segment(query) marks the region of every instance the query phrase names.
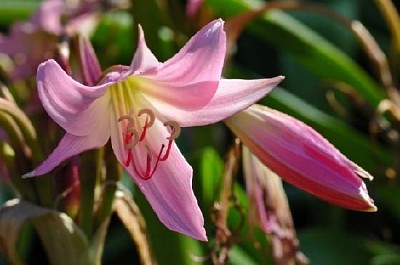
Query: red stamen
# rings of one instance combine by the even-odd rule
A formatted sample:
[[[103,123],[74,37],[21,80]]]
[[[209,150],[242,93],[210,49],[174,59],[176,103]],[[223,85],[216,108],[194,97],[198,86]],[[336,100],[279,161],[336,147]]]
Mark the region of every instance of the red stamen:
[[[163,157],[158,160],[162,161],[166,161],[168,157],[172,146],[173,140],[169,140],[168,143],[167,149],[166,152]],[[162,145],[162,149],[166,146]]]
[[[134,159],[132,155],[132,165],[134,170],[138,177],[144,180],[148,180],[149,179],[153,176],[154,172],[154,169],[150,174],[151,168],[151,156],[148,152],[146,162],[146,172],[144,172],[144,174],[140,172],[139,171],[137,167]]]
[[[132,162],[133,158],[133,156],[131,150],[128,150],[128,153],[126,161],[124,162],[124,166],[127,167],[128,167],[131,162]]]
[[[138,116],[142,116],[140,115],[145,114],[147,115],[144,127],[140,137],[139,140],[140,141],[144,140],[145,136],[146,136],[147,128],[149,128],[153,126],[155,119],[154,113],[149,109],[141,109],[138,114]]]
[[[166,147],[164,146],[166,145],[162,144],[160,151],[158,155],[157,160],[154,167],[152,172],[151,175],[152,176],[155,172],[157,168],[159,161],[161,161],[161,158],[160,158],[164,148]]]
[[[144,180],[147,180],[151,178],[151,174],[150,176],[142,176],[142,175],[137,168],[136,164],[133,157],[132,158],[132,166],[134,170],[138,177],[139,177]]]
[[[139,140],[140,142],[143,141],[146,135],[147,129],[148,127],[147,126],[148,124],[147,119],[143,128],[143,130],[140,136]]]
[[[133,135],[133,133],[123,133],[124,137],[124,145],[130,144],[129,143]]]
[[[151,169],[152,156],[150,151],[149,149],[147,153],[146,166],[146,171],[142,173],[139,170],[134,160],[133,156],[131,157],[132,165],[133,168],[138,177],[139,177],[144,180],[147,180],[151,178],[154,174],[158,166],[159,161],[162,161],[161,158],[162,153],[165,147],[165,145],[163,144],[157,157],[157,159],[152,170]]]
[[[150,178],[152,176],[151,172],[151,168],[152,156],[150,154],[152,153],[147,152],[146,165],[146,171],[145,175],[146,179],[148,177]]]
[[[164,150],[167,145],[162,144],[155,163],[153,163],[153,153],[146,143],[145,146],[147,150],[146,159],[146,165],[144,170],[138,167],[138,166],[135,162],[135,158],[131,148],[135,147],[141,141],[145,140],[148,128],[152,127],[155,121],[155,116],[151,109],[143,109],[139,111],[138,116],[140,116],[143,114],[147,114],[145,122],[139,137],[139,132],[135,129],[134,122],[133,111],[130,111],[128,115],[121,116],[118,121],[128,120],[127,126],[123,134],[123,142],[124,146],[127,151],[127,156],[123,166],[127,167],[131,166],[138,177],[144,180],[150,179],[154,174],[157,169],[158,165],[160,161],[166,161],[170,154],[172,147],[173,141],[179,136],[180,132],[180,128],[179,124],[175,121],[165,121],[163,125],[170,128],[170,135],[171,136],[167,137],[168,142],[167,149],[164,154]]]

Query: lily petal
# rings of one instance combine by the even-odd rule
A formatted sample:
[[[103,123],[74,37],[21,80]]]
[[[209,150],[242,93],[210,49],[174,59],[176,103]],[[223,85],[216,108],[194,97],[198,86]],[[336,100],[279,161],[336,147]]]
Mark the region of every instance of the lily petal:
[[[143,93],[166,104],[175,105],[179,108],[192,110],[197,109],[205,105],[211,100],[217,89],[223,67],[226,45],[226,39],[222,20],[216,20],[207,25],[189,40],[187,44],[173,57],[158,67],[140,75],[144,79],[141,88]]]
[[[193,18],[197,13],[204,0],[188,0],[187,2],[186,9],[186,13],[188,17]]]
[[[57,147],[53,151],[46,160],[31,172],[22,176],[24,177],[32,177],[41,175],[45,174],[49,172],[66,160],[85,151],[92,149],[98,148],[104,146],[108,140],[110,136],[110,132],[104,129],[99,131],[99,133],[94,136],[76,136],[66,133],[62,139]]]
[[[175,90],[176,99],[162,100],[159,98],[153,97],[148,99],[157,110],[163,110],[160,114],[168,120],[176,120],[182,127],[206,125],[220,121],[242,110],[247,108],[252,104],[262,98],[281,82],[284,78],[282,75],[277,77],[268,79],[248,80],[222,79],[219,83],[218,89],[209,102],[203,106],[199,103],[190,106],[191,103],[196,101],[196,97],[199,93],[203,93],[202,84],[198,87],[194,87],[179,91]]]
[[[157,74],[154,78],[157,80],[165,82],[171,82],[177,86],[200,82],[207,82],[211,81],[218,82],[221,76],[225,56],[226,46],[226,35],[224,29],[223,30],[224,21],[220,19],[211,22],[195,34],[178,53],[159,67]]]
[[[78,136],[85,136],[93,132],[94,125],[100,122],[99,120],[103,119],[108,109],[109,94],[104,95],[108,86],[113,83],[119,78],[119,74],[100,85],[91,87],[85,86],[74,80],[53,60],[48,60],[40,65],[38,69],[37,78],[38,93],[44,107],[53,120],[54,120],[69,133]]]
[[[32,28],[21,23],[16,22],[12,25],[11,26],[10,33],[8,37],[4,36],[0,36],[0,53],[5,53],[11,55],[15,55],[19,53],[22,53],[25,49],[26,41],[30,40],[26,33],[27,29],[32,30],[34,30]]]
[[[84,37],[80,37],[79,40],[79,49],[80,57],[79,55],[81,66],[81,70],[83,74],[83,78],[85,82],[86,85],[90,86],[94,86],[97,82],[102,73],[101,68],[93,47],[90,42],[89,40]]]
[[[359,176],[360,172],[366,177],[372,178],[369,174],[361,170],[359,166],[350,161],[323,137],[307,125],[287,115],[261,105],[253,105],[248,109],[237,114],[226,120],[227,125],[262,162],[286,181],[318,197],[345,208],[363,211],[376,211],[372,200],[369,196],[365,185]]]
[[[295,260],[299,261],[305,257],[302,253],[297,250],[298,243],[291,213],[286,195],[282,185],[282,180],[273,172],[268,168],[256,157],[252,154],[246,146],[243,146],[243,167],[246,184],[247,193],[249,194],[249,215],[250,225],[258,225],[265,233],[269,234],[271,238],[272,256],[277,264],[293,264]],[[308,262],[299,262],[299,264],[308,264]]]
[[[156,213],[161,222],[171,230],[185,234],[199,240],[207,240],[206,234],[204,228],[204,219],[192,189],[192,169],[173,142],[168,159],[165,161],[160,161],[154,174],[150,179],[144,180],[139,177],[131,166],[125,167],[125,169],[133,179],[139,188],[143,193]],[[166,129],[161,122],[156,120],[154,125],[149,129],[146,144],[150,150],[157,154],[161,147],[161,145],[166,143],[166,139],[169,135]],[[121,132],[118,128],[120,126],[113,126],[111,134],[112,147],[120,163],[124,165],[126,152],[123,146]],[[133,155],[139,166],[139,170],[144,168],[142,160],[146,158],[147,153],[145,148],[139,148],[136,146],[133,151]]]
[[[143,72],[148,71],[160,65],[161,64],[147,46],[144,35],[142,27],[139,24],[138,31],[138,41],[137,48],[130,66],[132,73],[138,72],[139,73]]]
[[[44,30],[55,35],[61,34],[63,27],[61,24],[61,19],[62,13],[65,7],[63,1],[59,0],[45,0],[42,4],[39,9],[32,17],[30,22],[36,27],[40,29]]]

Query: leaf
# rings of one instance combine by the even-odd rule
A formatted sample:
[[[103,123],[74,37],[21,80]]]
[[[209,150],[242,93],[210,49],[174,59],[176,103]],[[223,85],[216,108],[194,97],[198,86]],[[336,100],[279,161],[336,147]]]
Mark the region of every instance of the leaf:
[[[158,5],[158,1],[152,0],[132,0],[132,14],[134,18],[135,24],[135,31],[137,34],[137,25],[140,24],[145,32],[146,41],[150,48],[160,60],[164,60],[168,58],[167,56],[165,59],[163,52],[163,44],[159,36],[160,30],[163,24],[162,19]]]
[[[64,265],[76,264],[77,265],[87,265],[91,264],[89,257],[88,244],[87,240],[79,229],[74,223],[66,214],[51,210],[46,208],[40,207],[18,199],[7,201],[0,210],[0,247],[5,253],[10,262],[17,265],[25,263],[18,254],[16,249],[16,245],[22,229],[27,222],[31,222],[36,230],[46,251],[51,264]]]
[[[311,229],[300,231],[298,233],[301,244],[300,246],[302,251],[309,257],[311,264],[338,265],[336,264],[369,264],[368,261],[371,257],[365,244],[361,239],[352,234],[330,229],[320,229]]]
[[[270,43],[289,54],[299,62],[321,78],[329,80],[339,80],[349,85],[362,95],[372,106],[376,107],[385,96],[381,88],[349,57],[321,36],[294,18],[278,10],[271,10],[249,25],[249,29],[253,34]],[[213,10],[216,16],[227,18],[249,10],[255,6],[260,6],[261,1],[231,0],[208,0],[207,3]]]
[[[215,198],[214,194],[218,182],[218,178],[221,173],[223,164],[221,158],[214,148],[209,147],[204,149],[202,153],[201,160],[200,170],[202,185],[203,201],[212,202]]]
[[[156,262],[152,252],[147,232],[146,225],[145,221],[141,213],[139,208],[131,197],[126,194],[121,195],[114,200],[114,211],[115,211],[129,233],[131,238],[135,243],[138,249],[142,265],[143,264],[156,264]]]
[[[385,255],[390,255],[399,254],[400,252],[400,246],[391,244],[383,241],[370,241],[372,242],[368,242],[368,247],[374,254]]]
[[[249,254],[244,251],[238,246],[233,246],[231,250],[229,255],[229,259],[228,264],[235,265],[254,265],[258,264]]]
[[[92,38],[93,45],[96,51],[103,69],[115,64],[120,64],[129,65],[131,61],[136,41],[136,36],[133,32],[133,20],[129,13],[117,11],[119,12],[110,12],[103,16]]]
[[[107,233],[110,220],[110,216],[100,225],[93,237],[90,243],[90,245],[89,254],[92,261],[94,261],[94,264],[99,265],[101,264],[101,261],[105,243]]]
[[[22,21],[28,19],[39,7],[40,1],[24,0],[1,0],[0,9],[1,16],[0,17],[0,25],[6,25],[16,21]]]

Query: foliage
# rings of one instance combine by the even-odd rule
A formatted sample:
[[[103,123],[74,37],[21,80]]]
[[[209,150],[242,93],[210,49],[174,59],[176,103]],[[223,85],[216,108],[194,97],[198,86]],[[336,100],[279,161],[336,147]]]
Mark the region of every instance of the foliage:
[[[371,173],[376,179],[365,182],[379,210],[375,213],[351,212],[323,202],[288,184],[284,184],[299,242],[299,255],[304,255],[314,264],[396,264],[400,262],[400,185],[398,179],[400,167],[400,108],[399,79],[400,45],[398,2],[386,0],[367,1],[325,0],[304,1],[205,0],[196,14],[190,18],[185,12],[186,1],[170,0],[143,0],[119,1],[103,0],[96,10],[98,22],[90,36],[103,70],[115,64],[129,65],[137,43],[137,25],[142,25],[149,47],[161,62],[174,55],[196,31],[214,18],[221,18],[235,26],[227,31],[231,52],[224,68],[225,78],[257,78],[284,75],[286,81],[259,102],[305,122],[325,137],[350,159]],[[1,184],[0,199],[3,203],[17,196],[21,199],[10,213],[0,209],[0,247],[6,251],[0,264],[7,264],[6,259],[17,264],[45,264],[38,258],[31,258],[38,253],[51,264],[75,264],[80,255],[88,255],[82,264],[228,264],[274,264],[271,247],[272,236],[250,222],[248,217],[252,203],[247,193],[239,154],[234,154],[235,137],[223,123],[196,128],[184,128],[177,144],[194,169],[193,188],[205,219],[208,242],[200,242],[168,230],[159,220],[139,190],[116,164],[109,144],[100,150],[90,151],[60,167],[61,169],[37,179],[20,179],[22,175],[30,171],[55,147],[63,132],[40,107],[36,95],[34,77],[15,81],[8,77],[14,63],[9,57],[0,53],[0,126],[5,129],[0,134],[0,174],[7,176]],[[7,35],[13,22],[27,20],[40,6],[40,0],[0,0],[0,27],[3,37]],[[72,241],[64,244],[79,244],[81,252],[68,254],[72,259],[57,263],[50,254],[59,255],[58,240],[68,232],[67,226],[71,226]],[[24,212],[18,223],[10,224],[7,215],[17,215],[29,203],[41,205]],[[68,184],[62,179],[79,166],[82,171]],[[79,204],[73,197],[76,183],[80,183]],[[236,159],[236,166],[229,174],[229,159]],[[71,54],[71,65],[77,66],[80,60]],[[10,237],[5,229],[13,226],[17,231]],[[68,45],[72,51],[77,41],[74,35]],[[221,225],[226,233],[221,237]],[[43,138],[42,127],[48,136]],[[306,260],[299,256],[298,263]]]

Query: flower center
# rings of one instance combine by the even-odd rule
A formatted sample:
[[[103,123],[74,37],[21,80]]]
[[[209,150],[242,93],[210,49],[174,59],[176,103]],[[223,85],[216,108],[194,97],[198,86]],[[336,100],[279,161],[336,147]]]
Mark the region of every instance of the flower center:
[[[118,122],[121,122],[125,120],[128,122],[126,127],[122,133],[124,147],[127,152],[127,156],[123,166],[127,167],[131,166],[139,177],[145,180],[147,180],[151,178],[155,172],[159,163],[167,160],[174,140],[179,136],[181,128],[179,124],[175,121],[167,121],[163,124],[170,129],[170,135],[166,139],[168,144],[162,144],[155,160],[154,157],[154,153],[149,146],[144,142],[147,154],[146,157],[146,165],[144,169],[140,169],[133,154],[133,149],[141,142],[145,141],[148,130],[154,125],[155,120],[155,116],[152,110],[148,109],[141,109],[136,116],[133,109],[126,115],[119,116]],[[141,115],[146,115],[146,119],[143,127],[136,127],[135,128],[135,123]],[[141,133],[136,129],[141,128]]]

